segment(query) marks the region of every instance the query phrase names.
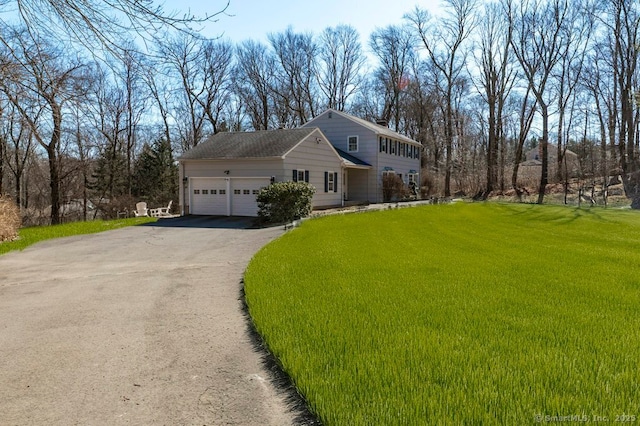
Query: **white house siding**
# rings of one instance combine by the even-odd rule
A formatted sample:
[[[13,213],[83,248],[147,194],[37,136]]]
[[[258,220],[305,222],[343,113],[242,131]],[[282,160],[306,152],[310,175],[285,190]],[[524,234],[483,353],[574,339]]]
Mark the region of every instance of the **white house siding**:
[[[284,175],[282,178],[278,177],[277,181],[291,181],[293,177],[293,170],[305,170],[309,172],[309,183],[317,189],[313,199],[313,208],[321,207],[340,206],[342,203],[342,161],[337,154],[321,131],[316,130],[312,133],[302,142],[286,155],[284,161]],[[337,173],[338,177],[337,184],[337,191],[333,192],[325,192],[325,172],[332,172]]]
[[[345,152],[351,154],[357,158],[370,164],[375,166],[377,154],[377,141],[376,134],[372,131],[353,121],[336,113],[331,114],[332,118],[328,118],[331,111],[328,111],[316,117],[313,121],[306,124],[302,127],[318,127],[333,145]],[[359,147],[358,151],[348,151],[348,136],[359,136]]]

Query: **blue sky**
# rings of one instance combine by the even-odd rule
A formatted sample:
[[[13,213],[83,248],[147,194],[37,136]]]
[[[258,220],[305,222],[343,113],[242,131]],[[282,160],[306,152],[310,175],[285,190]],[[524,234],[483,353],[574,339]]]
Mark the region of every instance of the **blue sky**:
[[[227,13],[234,16],[219,15],[218,22],[207,24],[202,32],[206,36],[211,37],[221,35],[233,42],[239,42],[246,39],[267,40],[267,34],[271,32],[281,32],[291,25],[296,32],[312,31],[317,34],[327,27],[342,24],[352,25],[359,31],[362,44],[366,45],[370,33],[377,27],[384,27],[388,25],[401,23],[404,14],[414,9],[416,4],[436,14],[440,0],[323,0],[319,1],[297,0],[231,0]],[[221,9],[226,2],[219,0],[165,0],[164,5],[165,11],[186,11],[190,9],[193,14],[212,13]]]

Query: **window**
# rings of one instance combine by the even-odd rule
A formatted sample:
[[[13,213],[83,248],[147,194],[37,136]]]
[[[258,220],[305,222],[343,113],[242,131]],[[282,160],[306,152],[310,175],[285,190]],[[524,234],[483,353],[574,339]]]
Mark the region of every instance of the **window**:
[[[379,137],[379,152],[384,152],[384,139],[383,137]]]
[[[252,192],[253,195],[257,195],[259,194],[259,190],[255,189],[253,189]]]
[[[241,192],[240,189],[234,189],[234,195],[240,195]]]
[[[309,172],[308,170],[304,170],[294,169],[293,171],[292,180],[295,182],[309,182]]]
[[[417,183],[417,173],[411,173],[411,171],[408,175],[408,183],[410,184],[415,183],[413,184]]]
[[[248,195],[250,194],[250,190],[248,189],[244,189],[243,191],[243,195]]]
[[[200,190],[198,189],[194,189],[193,193],[195,194],[193,195],[198,195],[200,194]]]
[[[226,190],[222,189],[220,189],[219,192],[220,195],[224,195],[226,194]]]
[[[324,180],[325,192],[337,192],[338,188],[337,182],[338,180],[338,175],[336,172],[328,171],[324,173]]]
[[[215,189],[211,189],[210,192],[210,194],[215,195],[217,194],[217,190]]]
[[[396,143],[394,141],[390,140],[389,139],[390,147],[390,154],[395,155],[396,151]]]
[[[208,191],[207,189],[203,189],[202,192],[203,195],[208,195]]]
[[[351,152],[357,152],[358,150],[358,136],[349,136],[348,139],[348,151]]]
[[[387,138],[385,138],[385,145],[384,152],[388,154],[389,152],[389,139]]]
[[[405,157],[406,149],[406,144],[402,143],[401,142],[400,151],[400,156]]]

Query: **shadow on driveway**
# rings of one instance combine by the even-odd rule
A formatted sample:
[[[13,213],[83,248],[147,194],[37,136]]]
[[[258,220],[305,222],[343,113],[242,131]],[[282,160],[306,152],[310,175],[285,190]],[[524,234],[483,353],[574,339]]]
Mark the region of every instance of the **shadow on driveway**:
[[[172,218],[161,218],[156,222],[144,224],[139,226],[182,228],[196,228],[219,229],[255,229],[255,218],[251,217],[238,217],[216,216],[189,215]]]

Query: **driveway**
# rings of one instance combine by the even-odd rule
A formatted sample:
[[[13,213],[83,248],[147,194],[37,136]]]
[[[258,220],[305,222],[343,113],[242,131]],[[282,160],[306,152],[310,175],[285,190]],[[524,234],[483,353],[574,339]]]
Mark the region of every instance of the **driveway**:
[[[282,228],[244,229],[246,220],[196,217],[160,220],[156,225],[124,228],[103,233],[47,241],[0,258],[0,425],[44,424],[49,425],[285,425],[294,423],[294,415],[287,408],[286,397],[276,390],[249,336],[240,298],[241,278],[249,260],[258,249],[283,233]]]

